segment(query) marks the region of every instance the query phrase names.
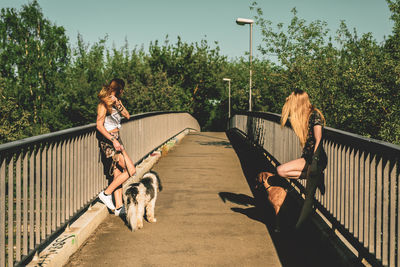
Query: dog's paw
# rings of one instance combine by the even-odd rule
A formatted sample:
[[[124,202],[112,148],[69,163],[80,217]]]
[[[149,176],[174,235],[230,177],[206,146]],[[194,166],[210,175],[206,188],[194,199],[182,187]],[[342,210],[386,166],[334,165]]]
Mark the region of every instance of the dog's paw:
[[[139,222],[137,228],[140,229],[144,228],[143,227],[143,222],[140,223]]]

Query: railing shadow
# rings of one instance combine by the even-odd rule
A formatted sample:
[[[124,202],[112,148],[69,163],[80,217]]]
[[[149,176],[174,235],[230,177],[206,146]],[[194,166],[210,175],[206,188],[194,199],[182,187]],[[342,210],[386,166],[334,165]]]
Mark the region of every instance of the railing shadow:
[[[294,266],[298,267],[329,266],[343,266],[342,262],[338,260],[336,253],[326,249],[325,241],[321,239],[321,235],[316,233],[316,229],[312,227],[305,227],[300,231],[296,231],[294,227],[300,212],[300,207],[295,195],[289,192],[278,216],[280,223],[281,232],[277,233],[274,231],[276,222],[276,217],[272,208],[267,201],[267,194],[265,190],[255,189],[256,179],[258,173],[262,171],[273,171],[275,167],[268,159],[263,151],[254,146],[236,132],[231,130],[226,132],[227,136],[231,143],[239,159],[244,174],[253,196],[253,197],[242,194],[238,194],[227,192],[220,192],[219,195],[223,201],[228,201],[247,207],[235,207],[230,210],[246,215],[250,219],[264,223],[270,235],[275,246],[280,260],[283,266],[288,267]]]

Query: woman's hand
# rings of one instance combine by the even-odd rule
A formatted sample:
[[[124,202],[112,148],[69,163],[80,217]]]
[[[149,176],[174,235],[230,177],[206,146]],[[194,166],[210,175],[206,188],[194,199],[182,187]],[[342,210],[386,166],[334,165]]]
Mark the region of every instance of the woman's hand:
[[[118,140],[114,139],[113,141],[113,145],[117,152],[118,151],[122,151],[123,147],[122,146],[119,142]]]
[[[112,102],[112,104],[114,104],[118,101],[117,97],[113,96],[115,95],[110,95],[109,97]]]

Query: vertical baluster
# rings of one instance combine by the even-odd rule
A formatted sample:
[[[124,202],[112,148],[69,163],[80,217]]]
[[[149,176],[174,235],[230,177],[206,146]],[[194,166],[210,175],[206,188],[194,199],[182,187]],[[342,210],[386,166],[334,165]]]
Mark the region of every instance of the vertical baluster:
[[[354,233],[354,195],[355,191],[354,180],[354,149],[350,147],[348,149],[348,153],[346,153],[347,163],[348,161],[347,170],[348,168],[347,175],[348,183],[346,187],[348,188],[348,198],[347,200],[349,204],[348,205],[347,214],[348,228],[350,232],[350,233]]]
[[[65,203],[65,219],[68,221],[70,219],[71,213],[70,209],[71,205],[71,197],[70,193],[71,179],[71,160],[70,155],[71,143],[71,139],[67,139],[66,141],[65,148],[65,194],[66,198]]]
[[[78,161],[79,156],[78,149],[78,137],[75,137],[74,140],[74,155],[73,160],[74,158],[73,167],[74,172],[73,187],[73,194],[72,192],[74,203],[73,210],[74,214],[78,209],[78,205],[79,195],[77,190],[78,184],[78,174],[79,176]]]
[[[49,143],[47,151],[47,202],[47,209],[46,207],[47,213],[47,219],[46,234],[49,235],[51,234],[52,204],[52,169],[53,163],[52,165],[53,157],[53,149],[54,145],[53,143]]]
[[[80,210],[83,206],[84,202],[84,170],[83,166],[84,156],[84,137],[83,135],[79,137],[79,145],[78,143],[79,157],[78,168],[80,171],[79,170],[78,183],[79,185],[78,190],[80,198],[79,199],[79,208]]]
[[[339,162],[338,158],[339,152],[339,146],[336,142],[334,145],[333,154],[333,178],[334,176],[333,191],[332,197],[333,205],[333,213],[334,217],[338,218],[339,210],[338,206],[339,192],[338,194],[340,181],[339,180],[339,171],[338,173],[339,167]]]
[[[357,149],[356,148],[352,157],[354,158],[354,170],[352,179],[354,180],[354,212],[353,216],[354,220],[353,222],[354,230],[354,235],[357,239],[359,236],[359,229],[360,209],[359,205],[360,193],[360,187],[359,182],[360,178],[359,161],[359,150]]]
[[[100,169],[99,160],[99,150],[97,144],[96,131],[94,134],[94,156],[96,160],[95,161],[95,168],[94,173],[95,177],[94,186],[94,196],[96,197],[97,194],[100,190],[100,182],[99,167]]]
[[[47,182],[46,184],[47,178],[47,144],[43,144],[41,152],[41,170],[42,188],[41,201],[42,205],[41,210],[41,240],[45,239],[46,235],[46,214],[48,209],[47,208],[46,204],[47,186]]]
[[[341,164],[340,171],[340,200],[339,198],[340,204],[340,221],[344,226],[345,224],[345,212],[347,207],[346,202],[346,194],[348,190],[347,188],[346,179],[347,181],[346,174],[347,165],[346,158],[346,154],[347,148],[345,145],[341,145],[341,153],[340,158],[341,156],[341,161],[340,166]]]
[[[86,150],[87,152],[86,138],[86,134],[82,135],[82,141],[81,143],[82,147],[81,154],[82,152],[81,163],[80,168],[82,169],[81,172],[81,180],[82,198],[82,203],[81,207],[86,204],[87,188],[87,181],[86,177],[87,163]]]
[[[35,175],[34,168],[35,164],[34,159],[35,161],[34,147],[30,147],[29,150],[30,150],[29,167],[29,250],[35,249],[34,248],[34,240],[35,234],[34,229],[35,221],[34,219],[35,209],[34,205],[35,203],[34,199],[35,195],[35,180],[34,173]]]
[[[91,162],[92,168],[91,177],[92,175],[92,187],[91,191],[92,199],[93,199],[96,197],[97,193],[97,168],[98,156],[98,152],[96,148],[96,135],[94,131],[91,138],[92,150],[91,154],[92,156]]]
[[[92,170],[93,163],[92,165],[93,160],[92,147],[92,133],[88,133],[88,154],[87,152],[88,159],[87,157],[88,165],[87,177],[88,183],[88,198],[89,202],[91,200],[93,196],[92,192],[93,182],[92,178],[93,174],[93,168]]]
[[[84,165],[83,167],[84,171],[84,179],[83,177],[85,184],[85,194],[84,198],[85,200],[84,204],[87,204],[89,199],[89,185],[88,172],[89,162],[89,158],[88,151],[89,153],[89,148],[88,144],[89,134],[86,134],[84,137],[85,142]]]
[[[371,164],[370,160],[371,156],[369,152],[365,151],[364,164],[364,181],[365,181],[364,185],[365,191],[364,189],[365,194],[364,203],[365,203],[364,210],[364,235],[365,241],[364,239],[364,244],[368,249],[369,245],[370,235],[369,236],[370,218],[371,217],[370,210],[370,199],[371,195],[370,190],[370,168]]]
[[[28,155],[29,157],[28,151],[24,151],[23,166],[23,254],[26,255],[28,254],[28,205],[29,201],[28,196],[28,190],[29,186],[28,181]]]
[[[138,124],[139,126],[139,121],[135,121],[133,122],[135,127],[134,128],[134,135],[133,140],[135,149],[134,152],[134,158],[139,159],[138,157],[139,149],[138,145],[139,139],[138,141],[139,133],[138,135],[139,131]]]
[[[38,144],[35,149],[35,181],[36,185],[35,194],[35,223],[34,227],[35,233],[35,245],[39,245],[41,240],[40,236],[41,230],[40,226],[41,204],[40,200],[41,194],[41,188],[40,188],[42,176],[41,178],[41,164],[40,155],[41,157],[40,150],[40,144]]]
[[[70,187],[69,185],[70,191],[70,198],[69,196],[70,202],[70,216],[72,216],[75,210],[74,211],[75,205],[75,194],[74,190],[75,186],[75,177],[76,173],[75,166],[75,138],[71,138],[70,143]]]
[[[19,154],[16,154],[16,169],[15,167],[16,173],[16,224],[15,222],[16,228],[16,261],[20,261],[21,259],[21,221],[22,223],[21,216],[21,208],[22,204],[21,187],[21,153],[17,153]]]
[[[76,185],[77,197],[77,205],[76,210],[79,210],[81,207],[81,190],[82,192],[81,185],[81,163],[80,165],[81,159],[81,144],[82,144],[81,140],[81,136],[80,135],[77,139],[77,159],[75,168],[77,169]]]
[[[87,144],[87,134],[86,134],[84,135],[83,136],[83,167],[82,165],[83,173],[82,181],[83,183],[83,203],[81,204],[85,205],[87,204],[88,188],[87,169],[87,165],[88,161],[87,154],[88,149]]]
[[[390,235],[390,221],[391,217],[390,210],[390,188],[391,184],[389,170],[390,161],[386,159],[382,159],[382,179],[383,193],[382,198],[383,196],[382,202],[383,200],[382,207],[382,262],[384,266],[388,266],[390,246],[389,247]]]
[[[58,146],[57,142],[55,142],[52,148],[52,177],[52,213],[51,211],[52,217],[52,221],[51,230],[52,232],[56,230],[57,218],[57,214],[56,216],[57,210],[57,196],[58,198],[57,191],[57,150]]]
[[[62,141],[58,141],[57,143],[57,147],[56,154],[57,152],[56,161],[57,162],[56,167],[56,187],[56,228],[60,227],[61,223],[60,213],[61,213],[61,165],[61,151]]]
[[[9,160],[8,169],[8,226],[8,236],[7,234],[8,240],[8,266],[13,266],[14,258],[14,230],[13,232],[14,224],[14,176],[13,174],[14,160],[12,155]]]
[[[358,236],[361,243],[362,242],[363,243],[365,239],[365,234],[364,230],[365,226],[365,200],[366,196],[365,185],[365,153],[361,150],[360,149],[359,156],[359,178],[358,176],[359,182],[360,190],[359,199],[359,232]]]
[[[61,214],[60,222],[62,225],[65,221],[67,216],[66,215],[66,150],[66,140],[64,140],[60,142],[61,146],[61,178],[60,176],[61,182],[61,207],[60,216]]]
[[[379,154],[376,158],[377,163],[376,168],[376,214],[375,218],[376,228],[376,234],[375,232],[376,238],[376,251],[375,251],[377,259],[382,260],[382,227],[383,205],[383,200],[382,202],[383,194],[382,196],[383,188],[383,181],[382,174],[383,170],[382,165],[382,158]]]
[[[6,264],[6,252],[5,254],[6,246],[6,192],[6,161],[3,153],[0,156],[0,266],[5,266]]]
[[[400,188],[399,190],[400,185],[398,180],[399,176],[396,176],[396,168],[398,167],[396,164],[396,158],[391,158],[389,165],[389,196],[390,194],[389,205],[390,209],[389,212],[390,216],[389,221],[389,249],[390,253],[388,266],[400,266],[400,262],[396,262],[396,258],[400,259],[398,253],[398,249],[400,245],[399,240],[400,242],[399,229],[396,229],[396,227],[400,227],[400,221],[396,223],[396,218],[400,218],[400,207],[399,202]]]
[[[332,141],[328,139],[324,139],[326,140],[326,151],[328,160],[327,165],[325,172],[325,185],[326,189],[325,198],[325,206],[328,211],[331,212],[331,204],[330,197],[331,181],[332,177],[331,176],[331,164],[332,160],[331,155],[331,149]]]
[[[400,245],[400,178],[400,160],[398,156],[395,159],[396,164],[395,165],[392,172],[393,173],[395,178],[397,191],[395,194],[396,198],[396,202],[395,202],[397,206],[395,207],[396,213],[397,223],[396,236],[397,252],[397,256],[396,254],[397,260],[396,259],[397,266],[395,267],[400,267],[400,255],[399,251]]]
[[[87,179],[88,181],[88,198],[86,198],[90,201],[91,200],[93,196],[92,194],[93,180],[92,181],[93,172],[92,165],[93,167],[92,161],[93,163],[92,145],[92,133],[88,133],[88,154],[87,152],[88,158],[88,173]]]
[[[370,192],[369,190],[370,195],[369,212],[369,219],[370,217],[369,224],[369,251],[372,253],[376,253],[376,225],[375,221],[376,217],[376,155],[371,155],[370,168]]]
[[[330,169],[331,177],[331,191],[330,189],[331,212],[335,217],[336,215],[336,202],[337,192],[336,190],[338,182],[336,168],[337,170],[337,147],[336,143],[332,140],[331,149],[331,171]]]
[[[98,180],[98,170],[99,152],[97,146],[96,132],[94,132],[93,135],[92,140],[93,138],[93,167],[94,165],[93,174],[93,178],[94,176],[93,183],[93,192],[94,199],[97,195],[98,191],[99,188],[97,184]]]

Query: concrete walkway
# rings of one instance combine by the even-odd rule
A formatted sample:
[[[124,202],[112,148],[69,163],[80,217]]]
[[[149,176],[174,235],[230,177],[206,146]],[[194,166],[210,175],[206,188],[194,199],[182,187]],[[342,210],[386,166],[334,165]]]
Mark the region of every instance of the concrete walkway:
[[[241,168],[239,160],[224,133],[190,133],[166,157],[162,157],[153,169],[160,175],[164,189],[159,195],[156,206],[157,223],[152,224],[145,222],[144,228],[132,233],[120,218],[111,215],[104,221],[81,249],[72,256],[67,266],[202,266],[206,265],[225,266],[281,266],[276,250],[265,224],[256,218],[259,211],[254,206],[254,200]],[[254,216],[245,216],[252,212]]]

